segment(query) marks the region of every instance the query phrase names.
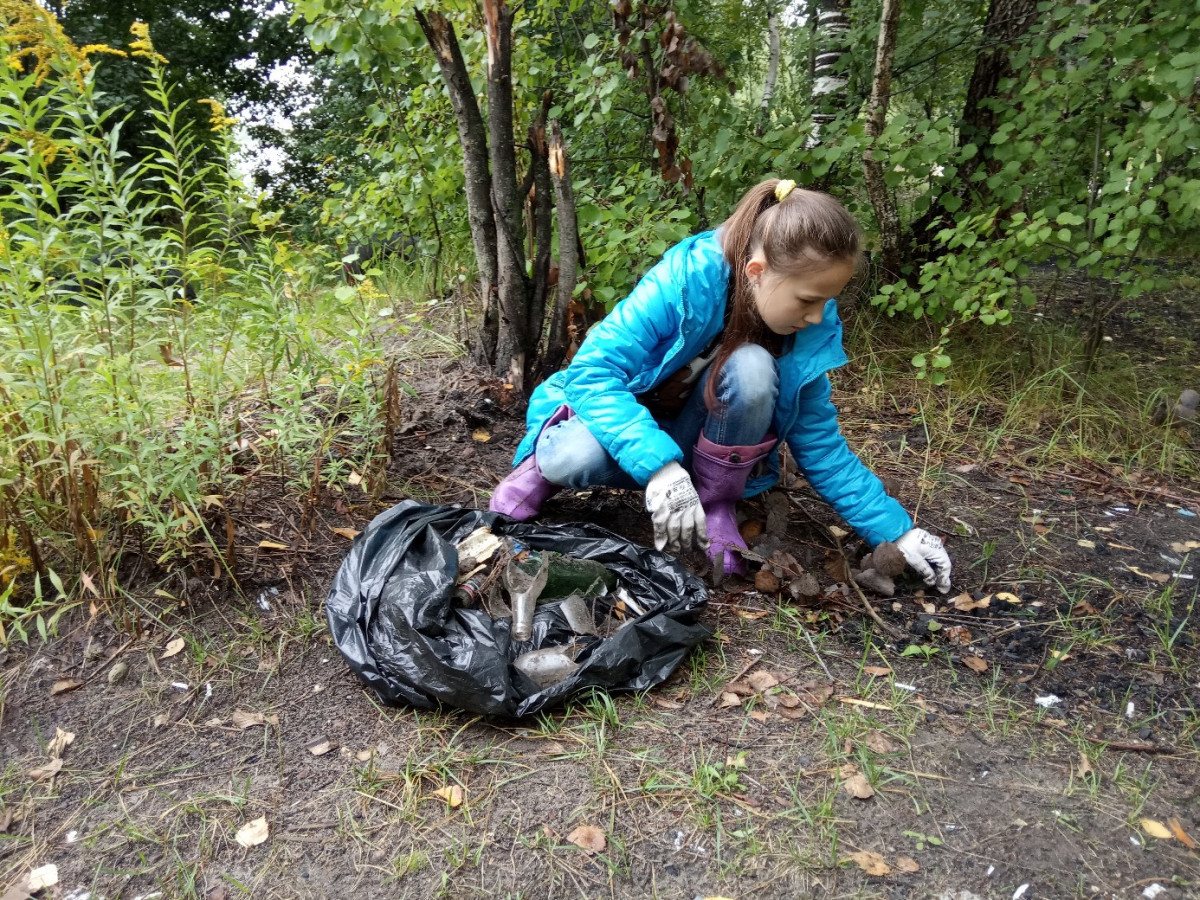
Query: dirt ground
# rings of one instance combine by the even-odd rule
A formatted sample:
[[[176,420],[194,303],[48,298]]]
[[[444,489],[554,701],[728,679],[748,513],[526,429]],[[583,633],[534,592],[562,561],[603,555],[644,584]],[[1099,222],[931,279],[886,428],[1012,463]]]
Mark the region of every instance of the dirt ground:
[[[50,863],[58,882],[40,895],[63,898],[239,897],[786,898],[813,895],[868,898],[1200,897],[1200,669],[1196,641],[1200,491],[1103,465],[1031,469],[1014,442],[987,456],[933,454],[911,410],[866,418],[843,396],[844,428],[903,503],[945,539],[955,561],[954,590],[941,598],[903,579],[894,598],[869,597],[877,623],[844,581],[842,556],[828,528],[837,519],[800,480],[745,506],[752,531],[769,524],[768,502],[790,512],[776,546],[820,582],[820,596],[796,600],[732,582],[712,590],[704,621],[716,631],[665,684],[643,696],[595,694],[518,723],[383,706],[354,677],[330,642],[322,603],[348,542],[343,535],[401,499],[484,506],[523,429],[520,406],[503,386],[459,361],[427,357],[405,374],[418,396],[408,399],[386,493],[374,503],[356,486],[324,496],[311,534],[298,532],[299,511],[277,483],[259,482],[235,508],[242,591],[199,574],[162,573],[135,610],[143,633],[134,639],[107,615],[78,614],[48,644],[0,649],[0,886],[4,900],[27,897],[25,875]],[[635,493],[598,491],[551,500],[544,522],[591,521],[645,544],[650,527]],[[242,831],[262,818],[266,840]]]

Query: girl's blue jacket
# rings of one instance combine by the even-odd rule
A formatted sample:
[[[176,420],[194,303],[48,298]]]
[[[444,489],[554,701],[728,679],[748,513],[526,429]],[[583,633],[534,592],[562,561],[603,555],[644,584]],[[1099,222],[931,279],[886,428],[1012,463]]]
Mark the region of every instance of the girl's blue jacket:
[[[608,317],[593,326],[567,369],[559,372],[535,389],[527,413],[527,433],[515,452],[515,465],[531,454],[545,422],[563,403],[568,405],[621,467],[643,486],[666,462],[683,460],[682,450],[634,397],[650,390],[702,353],[723,326],[730,271],[715,231],[690,237],[669,250]],[[780,391],[774,415],[774,429],[786,441],[800,469],[812,487],[872,546],[884,540],[893,541],[912,527],[912,520],[896,500],[887,495],[879,479],[852,453],[839,429],[827,372],[847,363],[835,300],[829,300],[821,323],[799,330],[779,362]],[[746,497],[760,493],[779,481],[779,456],[772,451],[766,473],[747,484]]]

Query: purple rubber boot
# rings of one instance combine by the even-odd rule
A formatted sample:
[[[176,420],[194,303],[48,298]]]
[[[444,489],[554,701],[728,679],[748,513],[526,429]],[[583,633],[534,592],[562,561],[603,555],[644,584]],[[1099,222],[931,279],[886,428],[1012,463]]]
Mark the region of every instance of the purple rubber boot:
[[[748,570],[745,560],[734,548],[747,548],[737,526],[736,503],[742,498],[750,470],[769,453],[776,443],[774,435],[759,445],[725,446],[712,443],[702,433],[695,447],[692,464],[695,488],[705,512],[708,536],[710,540],[708,555],[715,562],[723,551],[725,575],[745,575]]]
[[[544,479],[537,463],[535,451],[502,480],[493,493],[489,505],[490,511],[505,515],[519,521],[528,521],[537,516],[544,502],[560,491],[563,487]],[[567,420],[573,413],[565,404],[547,420],[542,430]]]

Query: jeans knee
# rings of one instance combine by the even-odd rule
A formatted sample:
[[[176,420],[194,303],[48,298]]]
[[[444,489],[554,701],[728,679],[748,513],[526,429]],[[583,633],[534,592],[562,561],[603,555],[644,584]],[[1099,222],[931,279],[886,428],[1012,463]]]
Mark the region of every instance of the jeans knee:
[[[718,393],[721,400],[729,405],[749,409],[761,408],[773,409],[778,396],[779,384],[777,362],[768,350],[755,344],[746,344],[734,351],[725,364],[721,373]]]
[[[590,432],[574,420],[547,429],[538,441],[536,452],[538,466],[543,478],[555,484],[578,490],[591,485],[598,476],[602,477],[610,465],[608,454]]]

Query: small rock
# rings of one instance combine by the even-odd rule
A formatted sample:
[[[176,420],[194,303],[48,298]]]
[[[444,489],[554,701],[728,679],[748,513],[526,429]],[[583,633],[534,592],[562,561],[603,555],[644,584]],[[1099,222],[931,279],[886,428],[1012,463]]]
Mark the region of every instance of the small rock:
[[[122,682],[128,674],[129,670],[128,664],[123,661],[119,661],[111,668],[108,674],[107,678],[109,685],[116,685]]]
[[[1175,405],[1172,411],[1174,418],[1182,420],[1191,420],[1197,418],[1197,409],[1194,407],[1188,407],[1180,403]]]
[[[872,567],[880,574],[888,578],[895,578],[903,573],[907,564],[903,555],[892,542],[885,542],[879,544],[871,554],[873,562]]]
[[[851,575],[856,583],[861,587],[886,598],[894,597],[895,591],[895,585],[892,579],[879,573],[876,569],[871,568],[863,571],[852,571]]]
[[[789,582],[788,589],[792,597],[797,600],[801,599],[810,600],[817,598],[821,592],[819,582],[812,573],[806,572]]]
[[[766,568],[762,568],[756,573],[754,578],[755,588],[762,593],[767,594],[772,594],[777,593],[780,589],[780,580],[773,572]]]
[[[771,491],[764,500],[767,510],[767,517],[765,529],[768,534],[782,537],[786,533],[789,510],[789,501],[785,493],[778,491]]]
[[[1182,392],[1179,398],[1178,405],[1190,410],[1195,411],[1200,405],[1200,392],[1191,389],[1187,389]]]

